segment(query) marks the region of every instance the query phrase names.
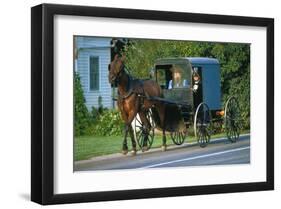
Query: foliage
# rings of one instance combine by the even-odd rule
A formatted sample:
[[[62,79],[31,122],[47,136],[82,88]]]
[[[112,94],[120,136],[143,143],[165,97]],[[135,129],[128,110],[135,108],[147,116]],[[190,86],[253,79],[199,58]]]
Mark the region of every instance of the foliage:
[[[78,136],[86,134],[86,129],[89,127],[90,123],[90,115],[87,108],[85,104],[85,99],[83,93],[82,85],[81,84],[79,75],[75,71],[74,78],[74,96],[75,100],[74,111],[74,123],[75,135]]]
[[[125,46],[122,53],[126,55],[126,64],[134,77],[141,78],[145,78],[149,77],[149,69],[152,69],[156,59],[168,57],[213,57],[219,60],[221,67],[221,78],[222,102],[224,103],[229,96],[235,95],[240,103],[243,124],[243,128],[250,129],[250,48],[249,44],[223,43],[194,42],[182,41],[150,40],[131,40],[129,44]],[[123,122],[118,111],[105,109],[102,104],[102,97],[98,97],[98,108],[93,108],[89,112],[85,104],[85,99],[83,95],[83,90],[80,81],[79,75],[75,73],[75,125],[75,136],[94,134],[99,136],[118,135],[122,134]]]
[[[90,127],[89,125],[87,132],[89,135],[104,136],[118,136],[122,134],[122,131],[124,127],[124,124],[121,118],[120,113],[118,110],[110,110],[104,109],[103,112],[98,114],[98,118],[96,118],[91,125]]]
[[[216,58],[219,60],[221,67],[221,80],[222,98],[223,104],[230,95],[235,95],[240,103],[242,115],[242,120],[244,121],[243,126],[247,130],[250,126],[250,44],[226,43],[193,42],[183,41],[143,40],[132,40],[130,45],[124,48],[123,52],[126,56],[126,64],[131,71],[132,75],[139,78],[145,78],[149,77],[149,69],[152,69],[156,59],[170,57],[211,57]]]
[[[75,117],[74,124],[75,132],[75,136],[88,135],[107,136],[111,135],[116,136],[121,134],[124,126],[123,122],[120,115],[119,111],[115,110],[109,110],[103,107],[102,102],[102,98],[103,97],[99,96],[98,101],[98,108],[92,107],[92,111],[88,111],[88,110],[85,104],[85,99],[79,75],[76,72],[74,75],[75,84],[74,93],[75,103],[74,107]]]

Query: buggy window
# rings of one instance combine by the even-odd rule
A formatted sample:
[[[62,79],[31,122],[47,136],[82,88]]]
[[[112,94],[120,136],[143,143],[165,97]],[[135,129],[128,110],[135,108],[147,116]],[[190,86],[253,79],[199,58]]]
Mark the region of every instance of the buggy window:
[[[159,85],[160,85],[162,89],[166,89],[185,88],[189,88],[190,86],[190,71],[189,66],[185,65],[158,65],[160,66],[156,66],[156,80]]]
[[[168,70],[171,68],[171,65],[166,65],[164,66],[157,66],[156,71],[156,79],[157,83],[161,86],[162,89],[167,89],[168,87],[169,81],[172,77],[172,73]]]

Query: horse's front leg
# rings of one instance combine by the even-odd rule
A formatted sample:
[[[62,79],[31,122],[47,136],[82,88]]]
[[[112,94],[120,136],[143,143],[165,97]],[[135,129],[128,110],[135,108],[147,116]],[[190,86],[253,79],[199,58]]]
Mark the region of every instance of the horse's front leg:
[[[136,141],[134,135],[133,129],[131,123],[129,126],[129,131],[128,129],[129,132],[132,144],[132,149],[131,153],[132,155],[136,155],[137,151],[136,145]]]
[[[136,142],[132,126],[132,124],[131,126],[132,122],[136,116],[136,112],[135,111],[131,111],[129,112],[128,113],[128,117],[127,121],[126,125],[127,123],[128,132],[129,132],[132,144],[132,152],[131,150],[132,155],[135,155],[137,151],[136,144]]]
[[[125,123],[125,125],[123,131],[123,136],[124,136],[122,144],[122,154],[126,155],[128,153],[127,136],[128,132],[128,128],[126,124],[127,124],[128,116],[125,110],[124,111],[123,100],[119,99],[117,101],[118,107],[121,113],[121,116],[123,120]]]
[[[124,130],[124,137],[122,147],[122,154],[126,155],[128,152],[127,138],[128,130],[128,125],[125,125]]]
[[[125,100],[124,102],[123,100],[122,106],[120,105],[122,108],[122,112],[121,110],[123,120],[125,121],[125,131],[123,145],[123,153],[127,154],[128,152],[127,139],[128,131],[129,133],[131,138],[132,144],[132,154],[135,154],[136,152],[136,143],[134,135],[131,124],[137,113],[136,108],[138,105],[130,100]],[[133,99],[134,99],[134,97],[130,98]]]

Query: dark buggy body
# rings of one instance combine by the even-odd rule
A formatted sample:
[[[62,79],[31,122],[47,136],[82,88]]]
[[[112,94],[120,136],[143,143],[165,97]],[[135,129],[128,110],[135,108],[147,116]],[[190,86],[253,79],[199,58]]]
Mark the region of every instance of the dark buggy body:
[[[156,108],[152,108],[146,115],[151,122],[152,126],[170,132],[171,138],[175,144],[180,145],[183,143],[191,127],[193,128],[195,137],[201,147],[205,147],[210,141],[211,135],[215,132],[222,129],[223,125],[229,140],[235,142],[239,137],[240,130],[239,125],[239,106],[235,97],[230,97],[222,108],[221,100],[220,71],[220,66],[218,60],[213,58],[195,57],[186,57],[182,58],[168,58],[156,60],[154,67],[151,73],[152,78],[162,87],[163,97],[154,97],[149,99],[153,100],[163,108],[165,113],[164,125],[161,126],[160,120],[157,113]],[[150,147],[152,143],[154,135],[154,129],[150,139]],[[136,135],[139,142],[139,132]]]

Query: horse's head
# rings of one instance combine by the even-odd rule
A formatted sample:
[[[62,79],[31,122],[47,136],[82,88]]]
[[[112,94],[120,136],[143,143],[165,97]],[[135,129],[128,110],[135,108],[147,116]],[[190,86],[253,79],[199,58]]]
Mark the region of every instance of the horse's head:
[[[109,72],[108,79],[111,84],[115,84],[118,79],[121,75],[121,71],[123,70],[124,66],[124,64],[125,56],[120,57],[119,55],[115,55],[115,56],[112,62],[110,63],[108,68]]]

